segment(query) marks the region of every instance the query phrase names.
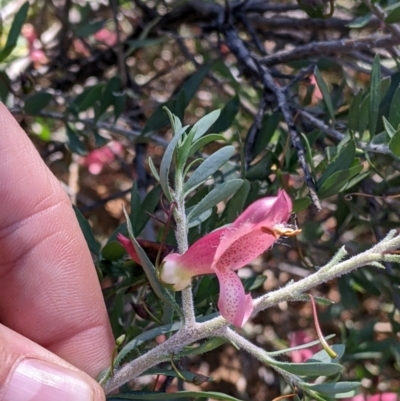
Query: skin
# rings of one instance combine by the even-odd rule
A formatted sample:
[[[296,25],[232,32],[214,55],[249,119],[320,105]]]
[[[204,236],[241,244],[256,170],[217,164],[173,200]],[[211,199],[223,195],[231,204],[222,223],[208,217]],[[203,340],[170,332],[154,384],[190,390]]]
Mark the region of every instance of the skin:
[[[36,358],[58,364],[80,372],[93,388],[95,401],[104,399],[102,391],[93,378],[110,363],[114,343],[100,287],[91,256],[76,219],[70,201],[57,180],[47,168],[27,136],[4,105],[0,104],[0,362],[0,401],[2,397],[1,391],[14,367],[24,358]]]

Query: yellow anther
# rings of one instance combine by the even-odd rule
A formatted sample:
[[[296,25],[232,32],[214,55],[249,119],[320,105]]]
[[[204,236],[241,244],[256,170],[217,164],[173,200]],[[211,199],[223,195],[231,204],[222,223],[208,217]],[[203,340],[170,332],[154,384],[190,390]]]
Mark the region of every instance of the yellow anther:
[[[270,234],[278,238],[281,236],[289,237],[298,235],[303,230],[299,229],[295,229],[288,227],[276,227],[276,226],[272,228],[266,227],[261,227],[261,231],[264,233]]]

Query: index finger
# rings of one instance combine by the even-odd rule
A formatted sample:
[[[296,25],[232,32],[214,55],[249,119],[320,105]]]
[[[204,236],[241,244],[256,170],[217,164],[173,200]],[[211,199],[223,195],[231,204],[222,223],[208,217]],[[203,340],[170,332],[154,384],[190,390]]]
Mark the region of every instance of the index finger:
[[[99,283],[92,259],[68,198],[57,180],[48,169],[26,135],[4,105],[0,105],[0,322],[46,348],[93,376],[109,364],[114,343]]]

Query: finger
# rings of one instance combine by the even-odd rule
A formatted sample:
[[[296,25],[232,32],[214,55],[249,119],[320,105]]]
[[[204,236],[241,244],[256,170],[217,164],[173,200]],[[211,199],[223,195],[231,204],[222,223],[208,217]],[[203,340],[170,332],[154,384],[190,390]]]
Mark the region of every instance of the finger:
[[[71,363],[92,375],[97,375],[99,371],[108,365],[114,344],[102,295],[92,260],[69,200],[56,179],[46,167],[28,138],[5,107],[0,103],[0,290],[0,321],[9,327],[60,356]]]
[[[0,401],[53,401],[57,400],[70,401],[103,401],[105,397],[101,387],[90,376],[64,361],[59,357],[2,325],[0,325],[0,367]]]

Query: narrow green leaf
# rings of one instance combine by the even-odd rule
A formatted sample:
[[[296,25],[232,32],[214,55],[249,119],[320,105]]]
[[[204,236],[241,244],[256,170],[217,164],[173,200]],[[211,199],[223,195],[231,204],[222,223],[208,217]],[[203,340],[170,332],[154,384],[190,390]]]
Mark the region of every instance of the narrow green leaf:
[[[80,112],[85,111],[91,107],[97,102],[101,99],[101,95],[103,88],[103,84],[99,84],[92,87],[87,88],[75,98],[70,107],[71,110],[75,110],[75,112]]]
[[[301,376],[329,376],[340,373],[343,367],[339,364],[333,363],[312,363],[314,362],[306,363],[294,363],[274,362],[274,366],[276,366],[290,373],[295,374]]]
[[[202,398],[219,400],[234,401],[243,401],[236,398],[222,393],[211,391],[182,391],[174,393],[150,392],[138,391],[136,392],[132,392],[119,395],[114,395],[107,399],[108,401],[131,400],[165,400],[172,401],[184,398]]]
[[[159,182],[160,182],[160,178],[156,168],[152,159],[149,156],[148,161],[149,167],[154,178]]]
[[[239,111],[240,107],[240,100],[238,95],[235,96],[227,102],[222,110],[220,115],[218,119],[211,128],[211,132],[216,132],[218,133],[223,132],[230,128],[234,122],[235,118]]]
[[[115,367],[117,367],[126,360],[127,356],[135,349],[145,342],[153,339],[158,336],[162,334],[166,334],[180,330],[181,325],[180,321],[175,323],[166,325],[145,331],[144,333],[140,334],[126,344],[121,350],[118,354],[114,362]]]
[[[31,95],[25,99],[24,109],[26,113],[32,115],[37,114],[50,104],[49,103],[53,100],[53,95],[47,92],[38,92]]]
[[[396,130],[386,118],[385,116],[382,116],[383,126],[384,124],[385,131],[389,136],[391,138],[395,135],[396,131]]]
[[[97,21],[92,23],[86,22],[78,25],[72,26],[71,27],[76,36],[83,38],[87,38],[89,36],[94,34],[104,27],[105,23],[104,19],[101,21]]]
[[[208,210],[193,219],[189,222],[188,227],[189,229],[193,227],[195,227],[199,225],[205,221],[210,217],[212,213],[212,209],[208,209]]]
[[[158,131],[163,128],[168,124],[168,118],[164,110],[165,105],[173,113],[179,116],[187,106],[195,95],[211,66],[210,64],[209,64],[202,67],[189,78],[186,80],[178,94],[177,94],[172,98],[168,100],[165,104],[158,106],[151,116],[146,122],[142,131],[143,135],[154,131]]]
[[[333,122],[335,119],[335,114],[331,98],[327,87],[318,68],[319,67],[315,67],[314,74],[319,88],[323,96],[323,99],[331,119]]]
[[[29,8],[29,1],[23,3],[15,15],[4,47],[0,52],[0,62],[6,59],[12,52],[16,46],[19,37],[21,32],[21,29],[27,17]]]
[[[235,147],[230,145],[222,148],[215,152],[206,159],[192,174],[185,184],[184,183],[183,192],[186,194],[190,192],[196,188],[209,178],[213,174],[222,166],[234,155],[235,151]]]
[[[232,195],[238,190],[243,183],[243,179],[232,179],[216,187],[203,198],[193,209],[189,214],[188,217],[189,222],[216,205],[220,202]]]
[[[215,110],[203,116],[200,120],[198,120],[192,128],[190,132],[195,131],[194,140],[195,141],[201,138],[217,120],[221,114],[221,110]]]
[[[163,107],[163,110],[167,113],[170,123],[172,130],[172,131],[174,135],[181,130],[182,126],[182,124],[180,118],[171,112],[168,107]]]
[[[169,172],[171,165],[172,160],[175,149],[181,137],[185,132],[188,126],[184,126],[179,132],[177,132],[170,142],[165,150],[160,166],[160,183],[165,195],[170,202],[172,199],[169,184]]]
[[[270,356],[275,356],[289,353],[290,352],[304,349],[309,348],[316,345],[320,345],[321,344],[319,340],[316,340],[311,342],[292,347],[272,352],[269,353]],[[336,336],[333,333],[332,335],[324,336],[325,340],[328,340]]]
[[[122,85],[122,81],[120,77],[118,76],[113,76],[107,83],[102,94],[100,100],[100,104],[99,115],[102,115],[106,110],[113,102],[114,101],[115,93],[116,93],[121,90]]]
[[[338,194],[347,183],[354,177],[361,172],[363,168],[363,164],[358,164],[354,166],[345,170],[338,171],[333,174],[324,181],[322,185],[318,189],[318,194],[321,199],[327,198]]]
[[[361,140],[369,123],[370,119],[369,108],[370,110],[370,95],[368,94],[363,100],[361,103],[360,107],[360,111],[358,121],[358,130],[360,137]]]
[[[348,116],[348,127],[350,131],[354,133],[357,132],[358,128],[358,123],[360,111],[360,107],[362,100],[363,94],[361,90],[352,98],[350,105]]]
[[[187,162],[195,133],[197,131],[191,130],[187,136],[186,134],[182,144],[177,148],[176,157],[176,170],[182,173]]]
[[[249,191],[250,191],[250,185],[249,181],[245,179],[242,185],[232,197],[228,202],[224,211],[224,215],[226,215],[226,223],[230,223],[234,221],[239,215],[243,211]]]
[[[66,132],[68,139],[68,146],[71,151],[72,152],[81,155],[86,155],[88,151],[85,145],[80,139],[76,132],[67,124],[66,127]]]
[[[398,87],[395,92],[391,101],[390,106],[389,117],[389,121],[393,127],[397,130],[399,126],[400,122],[400,87]]]
[[[389,143],[389,147],[393,154],[397,156],[400,156],[400,130],[398,130],[393,136],[391,139]]]
[[[153,375],[160,375],[172,377],[179,377],[178,373],[176,371],[168,369],[155,368],[151,368],[141,374],[140,376]],[[196,379],[197,374],[190,371],[183,370],[179,370],[179,374],[184,377],[185,381],[192,382]],[[214,378],[210,377],[203,376],[204,380],[204,382],[212,382]]]
[[[396,23],[400,22],[400,5],[390,10],[387,15],[384,21],[389,24]]]
[[[320,351],[314,354],[308,361],[313,362],[318,361],[324,363],[329,363],[336,362],[344,355],[345,349],[345,345],[343,344],[333,344],[331,347],[335,352],[338,355],[334,358],[333,358],[323,349]]]
[[[130,196],[131,194],[130,205],[130,211],[129,218],[132,225],[132,229],[135,236],[139,234],[137,226],[138,226],[138,222],[141,211],[141,199],[138,188],[137,183],[137,181],[135,181],[132,186]]]
[[[358,382],[338,382],[334,383],[314,384],[302,383],[303,386],[319,393],[326,395],[333,395],[343,393],[360,389],[361,384]]]
[[[300,197],[302,198],[295,199],[293,202],[293,212],[297,213],[302,211],[309,207],[312,202],[310,198],[308,197]]]
[[[142,232],[150,218],[151,217],[149,213],[153,214],[155,211],[159,203],[162,189],[161,190],[161,186],[157,185],[147,194],[142,203],[140,210],[139,216],[137,220],[137,232],[138,236]]]
[[[192,347],[188,347],[174,356],[178,357],[197,355],[201,355],[205,353],[209,352],[219,347],[227,342],[228,341],[224,339],[219,337],[214,337],[210,339],[209,339],[201,344],[202,345]]]
[[[376,55],[373,62],[371,74],[370,91],[370,96],[369,111],[370,115],[369,120],[369,128],[371,137],[375,135],[378,118],[380,101],[381,81],[380,60],[379,55]]]
[[[150,285],[152,289],[158,298],[162,301],[169,304],[177,313],[183,319],[183,315],[181,309],[178,305],[175,300],[165,287],[161,284],[157,277],[156,270],[154,266],[150,260],[145,252],[135,238],[130,220],[126,210],[124,210],[125,215],[126,219],[129,237],[141,262],[142,267],[146,275]]]
[[[212,142],[220,140],[222,141],[226,141],[226,139],[223,135],[219,134],[208,134],[210,135],[206,135],[194,142],[193,143],[188,156],[192,156],[194,154],[203,147],[209,143]]]
[[[317,183],[317,187],[319,187],[333,174],[338,171],[346,169],[350,167],[354,160],[356,151],[355,142],[351,141],[346,145],[344,146],[340,152],[328,166],[320,178]]]
[[[73,209],[74,211],[80,227],[82,231],[86,241],[89,249],[92,253],[98,257],[100,253],[100,245],[98,241],[96,239],[94,235],[91,227],[89,223],[82,214],[77,207],[73,205]]]

